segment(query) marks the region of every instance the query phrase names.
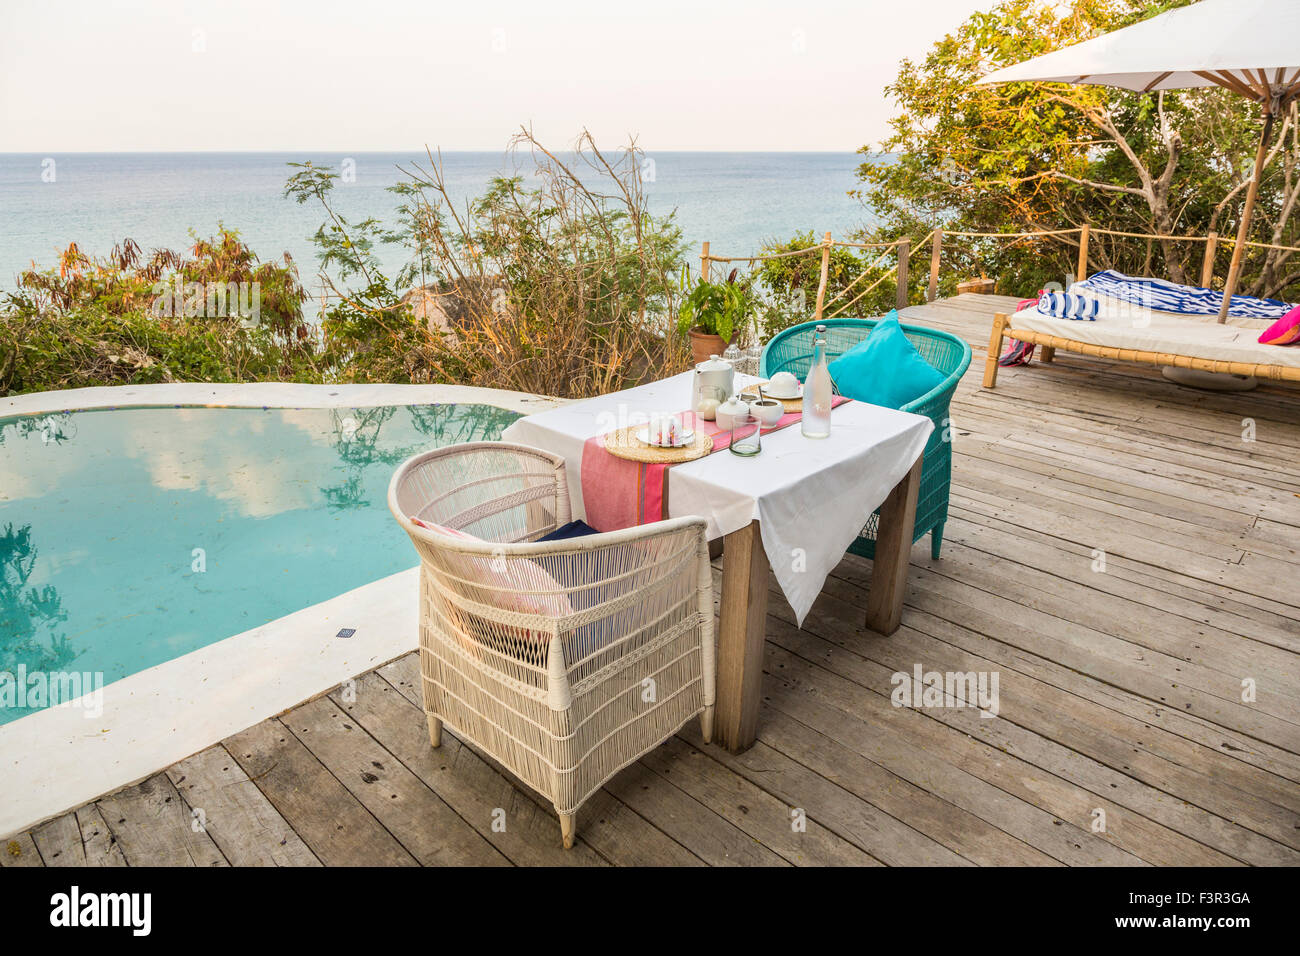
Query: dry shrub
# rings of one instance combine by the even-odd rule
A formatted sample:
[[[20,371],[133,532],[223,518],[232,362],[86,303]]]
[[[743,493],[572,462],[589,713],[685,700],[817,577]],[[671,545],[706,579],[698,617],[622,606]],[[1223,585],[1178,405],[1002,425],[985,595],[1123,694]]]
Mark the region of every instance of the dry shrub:
[[[428,152],[428,163],[401,169],[406,179],[393,190],[404,198],[400,227],[387,232],[372,219],[351,224],[328,204],[333,173],[306,165],[285,190],[300,200],[315,195],[332,219],[315,237],[325,266],[336,265],[340,280],[325,278],[340,302],[326,314],[325,328],[341,378],[348,380],[399,380],[459,383],[580,398],[620,389],[687,369],[690,351],[673,327],[684,248],[671,216],[658,220],[648,213],[641,175],[643,157],[634,142],[609,158],[584,131],[571,153],[557,156],[525,129],[512,141],[512,151],[530,167],[530,175],[495,179],[485,194],[457,209],[444,178],[440,157]],[[371,251],[378,240],[408,247],[412,259],[392,283],[383,275]],[[406,284],[421,290],[420,302],[436,301],[437,322],[422,305],[423,318],[411,313],[411,293],[398,294]]]

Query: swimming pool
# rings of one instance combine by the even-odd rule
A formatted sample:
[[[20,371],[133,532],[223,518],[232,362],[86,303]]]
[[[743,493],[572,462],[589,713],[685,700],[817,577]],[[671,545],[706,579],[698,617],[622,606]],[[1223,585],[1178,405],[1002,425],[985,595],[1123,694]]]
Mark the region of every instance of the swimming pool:
[[[106,684],[416,565],[415,552],[386,509],[387,484],[396,465],[417,451],[462,441],[493,440],[520,414],[487,404],[444,404],[351,408],[125,408],[0,419],[0,673],[86,674]],[[39,696],[6,705],[0,694],[0,724],[46,706]]]

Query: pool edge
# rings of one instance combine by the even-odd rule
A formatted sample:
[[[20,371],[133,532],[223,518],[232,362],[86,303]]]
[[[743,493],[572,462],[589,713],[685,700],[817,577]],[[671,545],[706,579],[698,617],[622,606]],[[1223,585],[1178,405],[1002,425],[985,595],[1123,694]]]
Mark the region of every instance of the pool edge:
[[[20,394],[0,399],[0,417],[26,417],[59,412],[122,408],[183,406],[198,407],[271,408],[326,408],[432,404],[486,404],[526,414],[565,404],[563,399],[529,393],[461,385],[346,384],[326,385],[269,382],[263,383],[177,383],[94,387]]]
[[[0,808],[0,839],[6,839],[114,791],[140,781],[251,726],[332,689],[417,647],[418,568],[409,568],[116,681],[103,687],[103,714],[92,719],[78,703],[49,707],[0,726],[0,775],[6,779],[6,798]],[[350,639],[334,636],[343,627],[357,629]]]

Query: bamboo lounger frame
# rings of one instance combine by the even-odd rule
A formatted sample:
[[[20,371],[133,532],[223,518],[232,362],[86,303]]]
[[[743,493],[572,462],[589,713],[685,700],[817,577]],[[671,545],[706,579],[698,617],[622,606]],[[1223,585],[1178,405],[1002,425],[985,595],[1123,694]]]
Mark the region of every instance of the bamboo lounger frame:
[[[1170,366],[1209,372],[1251,376],[1274,381],[1300,381],[1300,368],[1286,366],[1211,360],[1172,353],[1147,351],[1092,345],[1060,336],[1009,327],[1011,318],[1007,313],[995,313],[982,386],[991,389],[995,387],[1003,340],[1012,339],[1043,346],[1042,360],[1046,363],[1051,362],[1056,349],[1123,361],[1160,366]]]

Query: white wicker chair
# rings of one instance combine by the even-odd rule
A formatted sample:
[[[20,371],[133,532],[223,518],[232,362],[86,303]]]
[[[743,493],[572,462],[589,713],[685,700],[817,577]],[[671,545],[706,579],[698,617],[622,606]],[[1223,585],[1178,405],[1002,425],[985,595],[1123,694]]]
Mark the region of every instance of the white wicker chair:
[[[421,556],[420,651],[423,697],[433,747],[439,746],[443,721],[553,802],[560,818],[564,847],[573,846],[575,813],[586,799],[624,767],[663,742],[699,713],[705,740],[711,737],[715,687],[712,585],[704,518],[685,518],[556,542],[534,542],[571,519],[564,459],[535,448],[500,441],[451,445],[415,456],[399,467],[390,484],[388,505]],[[453,531],[420,527],[412,518]]]

